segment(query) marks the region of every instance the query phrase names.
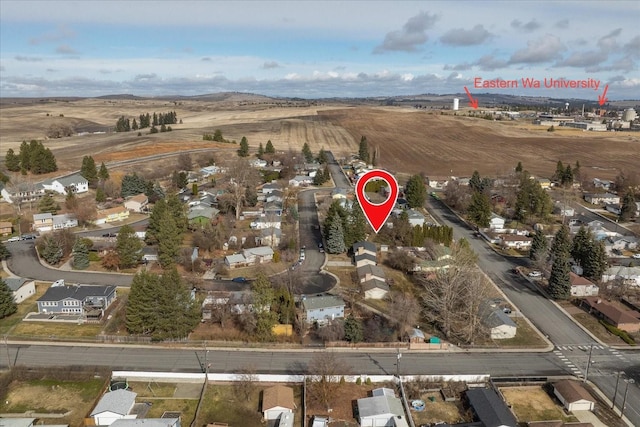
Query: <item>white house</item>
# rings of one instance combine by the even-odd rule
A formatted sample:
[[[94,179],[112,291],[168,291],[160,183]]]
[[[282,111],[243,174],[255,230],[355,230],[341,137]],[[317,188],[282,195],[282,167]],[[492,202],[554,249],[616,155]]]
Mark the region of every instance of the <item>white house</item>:
[[[293,414],[293,412],[296,408],[294,397],[293,389],[282,385],[278,385],[268,388],[263,391],[262,410],[264,420],[278,420],[287,415],[288,414]]]
[[[145,209],[148,204],[148,197],[143,193],[134,196],[125,201],[124,205],[128,210],[136,212],[141,212]]]
[[[56,192],[60,194],[66,195],[69,187],[75,194],[88,192],[88,181],[78,173],[69,176],[42,181],[42,185],[45,191],[48,190]]]
[[[205,178],[221,172],[221,168],[215,165],[210,165],[212,166],[207,166],[200,169],[200,173],[204,179]]]
[[[365,299],[383,299],[388,295],[390,287],[384,280],[374,278],[361,283]]]
[[[235,268],[242,267],[247,265],[247,262],[243,254],[234,254],[226,256],[225,257],[224,262],[227,267],[231,268]]]
[[[396,397],[392,389],[373,389],[371,397],[363,398],[357,400],[358,411],[360,426],[365,427],[378,427],[382,426],[389,427],[408,427],[406,416],[400,399]]]
[[[35,285],[35,281],[33,280],[22,278],[14,278],[10,277],[4,279],[4,281],[12,291],[14,299],[14,301],[18,304],[36,293]]]
[[[293,178],[289,181],[289,185],[293,187],[304,186],[311,185],[313,181],[313,178],[309,176],[298,175]]]
[[[492,230],[503,230],[505,226],[505,219],[498,215],[494,213],[492,213],[490,218],[489,227]]]
[[[640,287],[640,267],[635,267],[613,266],[605,270],[602,277],[602,282],[608,282],[614,280],[621,280],[625,284],[629,286],[636,286]]]
[[[282,231],[277,228],[267,228],[261,230],[259,240],[261,245],[265,246],[269,246],[273,248],[277,247],[280,243],[282,236]]]
[[[272,261],[274,253],[273,249],[268,246],[259,246],[261,247],[249,248],[243,250],[243,255],[245,259],[246,263],[250,264],[261,263],[266,263]]]
[[[54,215],[52,219],[53,219],[53,230],[61,230],[61,229],[77,227],[78,223],[77,219],[71,214],[61,214],[59,215]]]
[[[251,166],[257,168],[262,168],[267,166],[267,162],[264,160],[256,158],[256,159],[251,160],[250,163]]]
[[[600,205],[604,205],[608,203],[613,204],[620,204],[620,197],[616,195],[609,193],[588,193],[584,195],[584,200],[591,204]]]
[[[497,308],[492,310],[486,310],[485,314],[482,318],[482,322],[489,328],[491,339],[507,339],[516,337],[517,326],[513,320],[500,308]]]
[[[593,296],[597,296],[599,292],[599,287],[587,279],[583,277],[579,276],[573,272],[570,272],[570,280],[571,288],[570,292],[572,296],[576,297]]]
[[[341,297],[332,295],[321,295],[319,296],[303,297],[302,305],[304,309],[306,320],[309,323],[317,322],[319,324],[325,324],[337,318],[344,318],[345,302]]]
[[[520,250],[530,249],[532,242],[532,238],[526,236],[522,236],[514,234],[505,234],[500,236],[501,247],[510,248]]]
[[[362,265],[364,266],[357,267],[356,270],[360,283],[364,283],[364,282],[372,279],[376,279],[381,281],[385,281],[386,279],[384,271],[382,268],[376,265]]]
[[[579,384],[578,382],[570,380],[562,380],[553,384],[554,388],[554,394],[563,405],[566,410],[570,412],[577,411],[592,411],[595,405],[595,401],[588,391]]]
[[[135,404],[137,393],[122,389],[118,389],[104,394],[90,414],[97,426],[109,426],[119,419],[135,419],[137,414],[130,414]]]
[[[367,265],[377,265],[377,260],[376,256],[371,254],[367,252],[368,253],[358,254],[354,256],[354,257],[356,268],[361,267]]]
[[[408,216],[408,220],[410,224],[412,227],[419,226],[423,226],[425,222],[425,216],[420,212],[414,209],[408,209],[406,212]]]
[[[254,230],[261,230],[273,228],[281,229],[281,216],[262,216],[260,217],[250,223],[250,228]]]

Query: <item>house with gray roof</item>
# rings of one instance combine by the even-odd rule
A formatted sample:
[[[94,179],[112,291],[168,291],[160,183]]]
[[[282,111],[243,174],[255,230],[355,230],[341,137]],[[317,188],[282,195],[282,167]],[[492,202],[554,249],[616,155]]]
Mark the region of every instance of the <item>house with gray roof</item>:
[[[261,245],[270,247],[275,248],[279,246],[282,236],[282,232],[280,229],[273,227],[269,228],[260,230],[260,235],[259,239]]]
[[[66,195],[69,188],[75,194],[87,192],[88,190],[88,181],[83,176],[77,173],[68,176],[46,180],[41,183],[45,191],[49,190],[61,194]]]
[[[491,339],[507,339],[515,337],[517,330],[517,326],[513,320],[500,308],[494,308],[492,309],[487,307],[481,317],[482,322],[489,330]]]
[[[236,268],[243,267],[247,265],[247,261],[244,256],[243,254],[233,254],[231,255],[225,256],[224,262],[227,267],[232,268]]]
[[[390,288],[388,284],[383,280],[373,278],[365,281],[361,284],[365,299],[382,299],[386,297],[389,292]]]
[[[375,257],[377,253],[377,249],[375,244],[371,242],[365,241],[361,241],[353,244],[352,251],[354,255],[359,255],[365,253],[369,253]]]
[[[14,299],[14,301],[18,304],[36,293],[35,285],[35,281],[30,279],[20,278],[16,277],[14,278],[5,278],[4,281],[12,291]]]
[[[111,427],[181,427],[181,418],[168,417],[170,418],[161,417],[163,418],[137,418],[133,419],[125,418],[119,419],[115,421],[111,424]]]
[[[365,265],[356,268],[357,273],[360,283],[364,283],[366,281],[373,279],[384,281],[386,280],[384,270],[380,267],[376,265]]]
[[[116,298],[116,286],[103,286],[79,285],[77,286],[58,286],[48,288],[44,295],[37,300],[38,312],[42,314],[71,314],[86,315],[94,313],[98,310],[101,314],[107,309]]]
[[[302,304],[307,322],[311,323],[316,322],[319,324],[325,324],[337,318],[344,318],[345,304],[344,300],[341,297],[333,295],[319,295],[317,296],[303,297]]]
[[[371,397],[363,398],[357,400],[358,414],[360,425],[363,427],[383,426],[408,427],[409,424],[400,399],[396,397],[392,390],[374,389]]]
[[[406,212],[408,216],[408,220],[410,224],[412,227],[419,226],[423,226],[426,220],[424,215],[420,212],[414,209],[407,209]]]
[[[369,253],[369,252],[365,252],[367,253],[358,254],[354,256],[355,263],[356,267],[359,267],[367,265],[377,265],[377,260],[376,256]]]
[[[504,401],[498,395],[494,390],[483,388],[474,388],[465,392],[466,398],[473,412],[476,419],[481,422],[484,427],[516,427],[519,425],[516,420],[515,416],[511,412]]]
[[[127,418],[131,419],[136,418],[136,414],[130,414],[135,404],[137,393],[122,389],[118,389],[104,394],[90,414],[97,426],[109,426],[117,420]]]
[[[0,427],[33,427],[34,425],[35,418],[8,418],[2,417],[4,418],[0,418]]]

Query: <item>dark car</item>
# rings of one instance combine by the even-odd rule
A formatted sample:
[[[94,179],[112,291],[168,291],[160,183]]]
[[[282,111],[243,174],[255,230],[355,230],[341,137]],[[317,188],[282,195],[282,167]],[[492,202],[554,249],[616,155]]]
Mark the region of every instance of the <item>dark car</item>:
[[[104,233],[106,234],[102,234],[102,237],[110,238],[111,237],[115,237],[118,235],[115,233]]]
[[[244,277],[236,277],[231,280],[232,282],[241,283],[246,283],[248,280]]]
[[[36,236],[31,234],[25,234],[27,235],[22,235],[21,239],[24,240],[35,240],[36,238]]]

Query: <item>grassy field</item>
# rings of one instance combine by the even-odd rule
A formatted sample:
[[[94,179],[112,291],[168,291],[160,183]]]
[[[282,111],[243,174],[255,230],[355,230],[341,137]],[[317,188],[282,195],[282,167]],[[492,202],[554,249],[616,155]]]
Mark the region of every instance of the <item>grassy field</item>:
[[[536,333],[534,329],[522,318],[512,318],[517,326],[516,336],[510,339],[498,340],[495,342],[502,348],[516,347],[537,348],[546,346],[547,344],[540,335]]]
[[[40,282],[36,282],[36,294],[19,304],[17,312],[0,320],[0,335],[4,335],[10,332],[19,325],[26,314],[30,312],[37,312],[37,306],[36,302],[46,291],[49,286],[49,283]]]
[[[565,422],[574,422],[578,420],[571,416],[565,416],[562,410],[541,387],[534,387],[515,387],[501,388],[500,390],[515,414],[519,422],[561,420]]]
[[[429,392],[421,395],[419,398],[425,402],[425,410],[420,412],[412,410],[411,414],[416,425],[431,423],[445,422],[449,424],[453,424],[467,421],[463,415],[464,413],[461,402],[445,402],[440,392]]]

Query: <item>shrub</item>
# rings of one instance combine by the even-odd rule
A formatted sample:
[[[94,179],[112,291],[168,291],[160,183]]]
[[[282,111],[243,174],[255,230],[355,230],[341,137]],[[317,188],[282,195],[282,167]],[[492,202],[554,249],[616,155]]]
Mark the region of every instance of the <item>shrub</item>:
[[[356,385],[361,385],[362,383],[362,381],[360,377],[359,376],[356,380]]]
[[[619,337],[628,344],[634,346],[635,346],[635,342],[633,338],[629,336],[627,332],[620,329],[612,325],[601,319],[600,322],[608,331],[615,335]]]
[[[371,385],[372,383],[372,381],[370,377],[367,377],[365,383],[367,385]]]

